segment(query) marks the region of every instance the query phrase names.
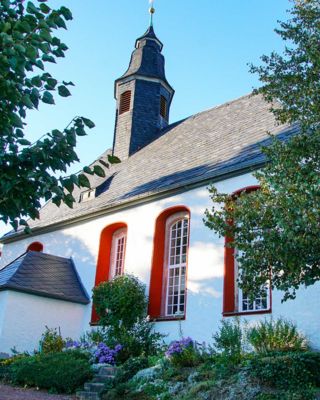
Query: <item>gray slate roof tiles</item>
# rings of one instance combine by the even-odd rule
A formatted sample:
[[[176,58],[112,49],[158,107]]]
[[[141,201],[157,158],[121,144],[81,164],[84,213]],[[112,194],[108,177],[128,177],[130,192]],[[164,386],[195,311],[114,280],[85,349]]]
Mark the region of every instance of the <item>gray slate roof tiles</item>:
[[[87,293],[83,286],[74,266],[72,259],[64,258],[38,252],[29,251],[18,258],[0,270],[0,290],[13,290],[37,295],[52,298],[83,304],[88,304],[90,301]]]
[[[273,115],[269,110],[270,106],[259,96],[248,95],[200,113],[173,124],[160,133],[158,138],[121,163],[106,170],[107,177],[88,176],[91,181],[92,187],[98,187],[96,199],[85,202],[79,202],[71,209],[64,205],[58,208],[50,202],[43,207],[40,214],[41,220],[29,221],[32,228],[44,227],[78,218],[87,216],[95,212],[103,212],[116,206],[153,195],[164,193],[169,190],[182,188],[188,185],[222,179],[228,174],[239,173],[247,169],[256,169],[265,162],[265,157],[261,154],[260,145],[267,144],[270,139],[267,132],[285,138],[299,131],[297,126],[277,125]],[[77,188],[74,193],[75,198],[79,199],[81,191]],[[101,156],[105,158],[109,150]],[[103,184],[107,180],[104,191]]]

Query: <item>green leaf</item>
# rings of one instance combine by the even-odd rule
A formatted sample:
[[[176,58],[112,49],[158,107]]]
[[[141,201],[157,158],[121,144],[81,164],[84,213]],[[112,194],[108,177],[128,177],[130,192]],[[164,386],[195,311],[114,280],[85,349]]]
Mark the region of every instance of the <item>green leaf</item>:
[[[34,14],[38,13],[38,9],[36,7],[30,0],[27,4],[26,12],[27,11],[29,13]]]
[[[58,82],[56,79],[52,78],[48,78],[47,81],[46,80],[48,86],[52,89],[54,89]]]
[[[21,145],[26,146],[30,146],[31,144],[31,142],[26,139],[19,139],[17,142]]]
[[[42,81],[40,77],[41,76],[36,76],[31,79],[31,83],[35,86],[40,88],[42,85]]]
[[[87,167],[86,165],[83,169],[84,172],[88,174],[93,175],[94,173],[91,168]]]
[[[58,88],[58,92],[60,96],[65,97],[71,96],[71,94],[69,90],[63,85],[60,85]]]
[[[63,80],[63,84],[66,86],[75,86],[73,82],[71,81],[68,82],[64,81]]]
[[[34,107],[34,105],[29,95],[24,95],[22,98],[22,100],[23,104],[29,108],[29,109],[33,109]]]
[[[23,123],[21,119],[17,114],[13,113],[12,115],[11,113],[11,121],[12,125],[16,127],[23,128]]]
[[[56,61],[54,57],[46,54],[45,54],[42,56],[42,60],[46,62],[56,63]]]
[[[117,157],[113,155],[108,155],[108,160],[110,163],[111,164],[116,164],[121,163],[121,160]]]
[[[47,104],[55,104],[53,96],[50,92],[46,91],[45,91],[42,97],[42,101]]]
[[[59,11],[63,15],[66,20],[72,20],[72,15],[71,11],[67,8],[63,6],[64,7],[61,7]]]
[[[78,127],[77,129],[76,127],[76,134],[79,136],[85,136],[87,135],[85,131],[82,127]]]
[[[104,169],[98,165],[95,165],[93,168],[94,173],[100,177],[104,177],[106,176],[105,173]]]
[[[49,31],[45,29],[42,29],[40,32],[40,36],[41,38],[49,43],[52,43],[52,37]]]
[[[93,122],[89,119],[82,117],[81,118],[82,120],[85,125],[90,129],[94,128],[95,126],[94,122]]]
[[[64,179],[62,182],[62,183],[64,187],[65,188],[71,193],[73,192],[74,188],[74,184],[71,179]]]
[[[33,61],[35,61],[38,56],[38,54],[37,49],[33,46],[29,45],[26,47],[26,51],[25,53],[27,57]]]
[[[40,8],[43,13],[47,14],[51,11],[50,7],[43,3],[41,5],[40,3]]]
[[[62,28],[67,29],[67,27],[64,20],[59,16],[55,18],[54,21],[58,27]]]
[[[79,183],[80,187],[84,187],[91,188],[90,182],[86,175],[83,174],[79,174]]]

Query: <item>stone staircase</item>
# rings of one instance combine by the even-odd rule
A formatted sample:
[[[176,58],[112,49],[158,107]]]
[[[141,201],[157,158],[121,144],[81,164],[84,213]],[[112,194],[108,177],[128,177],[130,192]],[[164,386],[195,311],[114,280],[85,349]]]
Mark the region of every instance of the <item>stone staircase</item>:
[[[111,366],[102,366],[99,370],[95,375],[92,381],[85,383],[83,391],[79,391],[75,394],[78,400],[100,400],[100,395],[103,390],[105,386],[105,382],[109,379],[115,378],[116,368]]]

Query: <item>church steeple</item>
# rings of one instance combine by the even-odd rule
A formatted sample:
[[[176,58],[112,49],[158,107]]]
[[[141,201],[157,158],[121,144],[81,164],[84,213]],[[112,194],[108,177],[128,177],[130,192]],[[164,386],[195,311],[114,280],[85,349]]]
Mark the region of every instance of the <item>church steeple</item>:
[[[135,49],[132,54],[129,66],[127,70],[120,78],[115,81],[115,98],[117,102],[115,134],[114,141],[113,153],[122,160],[127,158],[134,153],[154,140],[158,136],[160,131],[168,125],[169,121],[169,112],[172,99],[174,94],[174,90],[170,85],[166,79],[165,72],[165,60],[161,53],[163,45],[154,32],[153,23],[151,18],[150,25],[145,34],[136,40]],[[154,11],[153,7],[150,9],[151,17]]]

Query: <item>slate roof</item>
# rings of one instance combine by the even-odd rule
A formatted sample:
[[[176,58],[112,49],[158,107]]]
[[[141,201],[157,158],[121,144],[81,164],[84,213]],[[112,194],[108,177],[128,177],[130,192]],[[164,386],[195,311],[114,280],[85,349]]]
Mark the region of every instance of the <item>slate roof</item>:
[[[85,202],[79,202],[71,209],[64,205],[58,208],[50,202],[43,207],[40,213],[41,220],[30,221],[30,226],[35,229],[87,217],[94,213],[103,213],[118,206],[123,206],[136,200],[146,199],[150,196],[164,194],[169,191],[187,189],[189,185],[197,185],[204,184],[212,180],[217,181],[223,179],[227,176],[238,174],[261,167],[266,160],[261,152],[261,145],[266,145],[270,139],[267,132],[285,138],[297,132],[298,126],[277,125],[273,115],[269,110],[270,106],[259,96],[248,95],[235,100],[197,114],[171,125],[159,134],[157,139],[122,162],[106,171],[108,177],[102,178],[90,176],[92,187],[97,187],[97,196],[92,200]],[[75,198],[79,201],[81,192],[78,188],[74,193]],[[101,156],[106,160],[107,151]],[[3,240],[12,235],[10,232]]]
[[[61,300],[83,304],[88,304],[90,301],[88,295],[85,290],[77,273],[72,259],[64,258],[38,252],[29,251],[18,258],[0,270],[0,291],[5,290],[13,290]]]

